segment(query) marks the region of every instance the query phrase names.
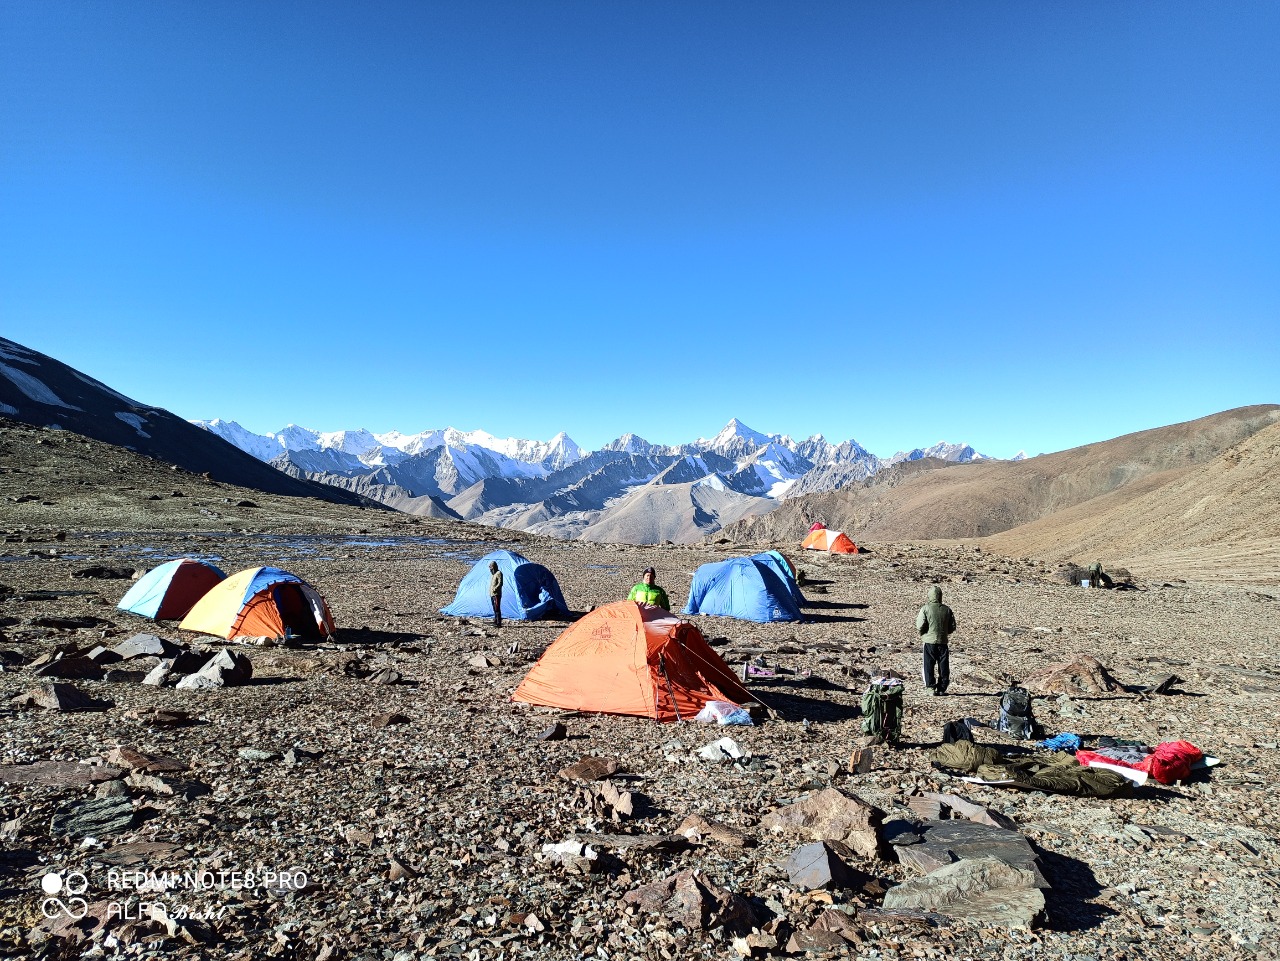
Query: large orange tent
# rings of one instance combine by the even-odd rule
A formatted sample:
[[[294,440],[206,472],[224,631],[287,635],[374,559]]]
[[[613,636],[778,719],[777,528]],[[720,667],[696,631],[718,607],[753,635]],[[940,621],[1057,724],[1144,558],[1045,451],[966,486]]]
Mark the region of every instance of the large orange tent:
[[[511,698],[515,701],[574,710],[650,717],[661,722],[693,719],[709,701],[726,701],[740,704],[754,700],[733,671],[709,645],[696,626],[676,618],[664,610],[628,601],[621,601],[598,608],[561,633],[527,674]]]
[[[834,554],[855,554],[859,552],[855,543],[842,532],[821,528],[810,532],[800,546],[804,549],[824,551]]]
[[[314,587],[295,575],[274,567],[262,567],[244,570],[222,581],[202,597],[179,624],[179,628],[232,639],[240,636],[299,637],[325,637],[335,633],[332,616],[324,599]]]

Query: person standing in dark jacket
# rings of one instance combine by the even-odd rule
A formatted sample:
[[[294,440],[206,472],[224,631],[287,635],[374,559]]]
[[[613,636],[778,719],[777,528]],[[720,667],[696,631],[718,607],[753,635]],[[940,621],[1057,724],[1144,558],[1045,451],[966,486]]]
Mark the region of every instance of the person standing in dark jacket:
[[[490,588],[490,593],[494,618],[493,619],[493,626],[499,630],[502,626],[502,617],[501,608],[504,577],[495,560],[489,564],[489,569],[491,573]]]
[[[942,593],[939,585],[929,587],[928,601],[919,611],[916,620],[916,627],[923,640],[923,682],[930,695],[945,695],[949,684],[949,637],[956,629],[955,617],[950,607],[942,603]]]

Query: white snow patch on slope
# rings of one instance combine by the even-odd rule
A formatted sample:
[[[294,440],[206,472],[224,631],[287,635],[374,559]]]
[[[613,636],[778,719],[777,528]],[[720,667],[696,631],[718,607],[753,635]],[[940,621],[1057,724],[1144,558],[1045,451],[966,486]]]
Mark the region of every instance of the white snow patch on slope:
[[[151,435],[147,433],[142,429],[143,425],[147,423],[144,418],[136,414],[125,412],[116,412],[114,416],[123,422],[134,428],[138,435],[144,438],[150,438]]]
[[[793,479],[781,480],[773,484],[767,491],[765,496],[769,498],[776,499],[781,498],[790,488],[796,484],[797,480]]]
[[[71,370],[71,373],[78,379],[92,388],[106,392],[129,406],[136,407],[144,406],[104,384],[75,370]]]
[[[16,416],[18,413],[18,409],[7,404],[0,402],[0,414],[7,416]]]
[[[34,402],[45,405],[65,408],[71,410],[82,410],[80,408],[65,402],[42,381],[32,375],[0,362],[0,374],[6,377],[25,395]]]

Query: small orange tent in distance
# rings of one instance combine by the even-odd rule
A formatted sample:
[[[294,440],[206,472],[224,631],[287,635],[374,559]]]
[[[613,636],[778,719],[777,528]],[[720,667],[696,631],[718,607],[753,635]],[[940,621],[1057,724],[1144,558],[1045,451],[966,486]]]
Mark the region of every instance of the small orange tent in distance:
[[[322,638],[335,633],[333,618],[324,599],[314,587],[295,575],[274,567],[263,567],[244,570],[222,581],[200,599],[181,622],[179,628],[227,638],[249,636]]]
[[[584,711],[649,717],[661,722],[692,719],[710,701],[727,701],[741,704],[754,700],[733,671],[707,643],[698,628],[661,609],[622,600],[596,609],[561,633],[527,674],[512,696],[513,701]]]
[[[824,551],[833,554],[855,554],[859,552],[857,546],[842,532],[820,528],[809,533],[800,546],[804,549]]]

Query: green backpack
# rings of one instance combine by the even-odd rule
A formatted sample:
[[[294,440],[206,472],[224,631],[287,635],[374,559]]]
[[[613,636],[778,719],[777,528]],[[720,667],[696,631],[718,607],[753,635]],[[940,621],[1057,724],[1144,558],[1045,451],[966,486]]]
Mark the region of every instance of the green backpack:
[[[862,732],[874,738],[872,743],[888,743],[894,745],[900,742],[903,711],[902,700],[905,686],[899,678],[873,678],[862,700]]]

